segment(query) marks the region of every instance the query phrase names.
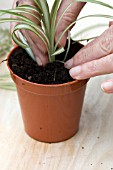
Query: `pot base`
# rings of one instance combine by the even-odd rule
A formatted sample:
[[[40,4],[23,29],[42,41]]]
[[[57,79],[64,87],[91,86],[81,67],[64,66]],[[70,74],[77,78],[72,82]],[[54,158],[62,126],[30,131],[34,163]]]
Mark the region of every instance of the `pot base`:
[[[78,128],[75,133],[66,138],[62,139],[54,140],[50,140],[39,138],[34,137],[32,134],[28,134],[30,133],[26,131],[26,128],[25,130],[26,134],[33,139],[37,141],[50,144],[53,143],[58,143],[66,141],[70,139],[76,135],[78,133],[79,129],[80,128]]]

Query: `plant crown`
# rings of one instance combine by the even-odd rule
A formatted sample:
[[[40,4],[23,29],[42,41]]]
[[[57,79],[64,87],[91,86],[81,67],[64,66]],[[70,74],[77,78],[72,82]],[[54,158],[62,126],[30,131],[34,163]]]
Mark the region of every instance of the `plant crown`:
[[[2,16],[6,14],[10,14],[13,16],[15,16],[15,18],[0,18],[0,23],[9,22],[16,22],[18,23],[15,27],[12,34],[12,38],[14,42],[23,48],[25,48],[29,55],[35,60],[35,58],[29,45],[24,36],[21,32],[22,29],[31,31],[32,32],[42,40],[45,45],[47,49],[49,60],[49,62],[55,61],[55,56],[63,52],[64,52],[64,47],[60,47],[58,46],[60,41],[66,32],[68,32],[68,46],[64,60],[65,60],[68,54],[70,46],[70,42],[71,36],[69,31],[72,26],[78,21],[85,18],[90,17],[103,17],[113,19],[113,16],[109,15],[95,14],[97,15],[90,15],[79,18],[68,26],[61,34],[56,42],[54,41],[55,39],[55,34],[58,27],[63,17],[69,8],[76,2],[88,2],[96,4],[107,7],[108,8],[113,9],[113,7],[110,5],[106,3],[100,2],[102,1],[92,0],[72,0],[72,1],[65,9],[59,19],[56,25],[56,22],[57,12],[60,6],[61,2],[61,0],[54,0],[54,2],[51,10],[50,12],[49,7],[47,1],[48,0],[34,0],[36,7],[28,5],[17,6],[15,9],[4,10],[0,10],[0,16]],[[30,15],[40,22],[42,29],[31,20],[25,16],[25,14],[29,14]],[[35,15],[33,12],[33,11],[38,14],[39,15]],[[16,32],[18,32],[18,38],[16,33]]]

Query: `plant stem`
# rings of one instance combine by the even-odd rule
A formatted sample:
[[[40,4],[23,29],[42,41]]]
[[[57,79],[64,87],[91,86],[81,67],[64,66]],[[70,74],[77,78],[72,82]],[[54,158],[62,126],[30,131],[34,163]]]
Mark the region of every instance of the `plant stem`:
[[[76,40],[73,42],[71,43],[74,44],[81,41],[89,41],[98,37],[99,36],[95,36],[95,37],[88,38]]]

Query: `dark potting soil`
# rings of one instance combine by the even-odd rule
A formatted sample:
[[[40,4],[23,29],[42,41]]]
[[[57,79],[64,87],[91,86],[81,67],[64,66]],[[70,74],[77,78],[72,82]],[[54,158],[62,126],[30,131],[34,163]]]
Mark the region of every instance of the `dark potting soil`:
[[[32,60],[26,52],[25,50],[20,47],[19,47],[15,50],[14,50],[9,59],[9,65],[13,72],[20,77],[28,81],[40,84],[60,84],[69,82],[73,81],[69,74],[69,70],[65,68],[63,63],[57,61],[52,63],[49,63],[45,66],[38,66],[36,62]],[[71,41],[71,45],[67,58],[67,60],[73,57],[75,53],[79,51],[83,46],[82,44],[76,43],[73,44],[73,41]],[[65,53],[64,51],[63,53],[57,56],[56,59],[61,61],[64,59]],[[65,48],[66,49],[67,47],[67,43]]]

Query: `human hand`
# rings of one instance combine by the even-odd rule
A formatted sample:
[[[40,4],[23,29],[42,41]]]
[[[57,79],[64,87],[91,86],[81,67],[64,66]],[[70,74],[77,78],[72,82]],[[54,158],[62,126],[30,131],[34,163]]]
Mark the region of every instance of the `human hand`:
[[[45,65],[47,63],[48,59],[47,52],[46,48],[44,44],[40,38],[39,38],[33,33],[27,30],[22,30],[22,32],[29,44],[35,56],[38,63],[38,64],[43,65]],[[59,26],[56,32],[55,39],[56,42],[57,40],[60,35],[65,29],[65,28],[73,22],[77,17],[81,10],[85,4],[86,3],[80,2],[75,2],[67,11],[63,17],[61,21],[62,24],[59,24]],[[56,24],[58,20],[61,15],[66,8],[73,0],[62,0],[60,8],[59,8],[57,17],[56,22]],[[31,5],[35,6],[35,3],[33,1],[29,0],[14,0],[13,8],[17,8],[16,7],[17,2],[19,6],[27,4],[27,5]],[[64,47],[66,43],[67,37],[67,32],[63,37],[60,42],[60,45]],[[33,21],[38,25],[41,24],[31,16],[27,14],[25,16],[29,18]],[[13,31],[16,24],[17,26],[17,23],[12,23],[11,26],[11,34]],[[37,15],[36,13],[35,15]]]
[[[106,74],[113,73],[113,22],[110,22],[109,26],[110,26],[102,35],[94,40],[84,47],[71,59],[66,62],[65,65],[66,68],[70,69],[70,74],[73,78],[78,80],[85,79],[100,75]],[[113,79],[111,79],[101,84],[101,86],[102,90],[107,93],[113,93]]]
[[[21,30],[23,35],[24,35],[32,50],[38,64],[41,65],[45,65],[47,63],[48,59],[47,51],[46,47],[40,38],[33,33],[33,32],[26,30]],[[17,6],[26,5],[24,4],[30,5],[36,7],[36,6],[33,0],[14,0],[13,7],[14,10],[16,7]],[[24,14],[24,16],[25,16],[31,20],[36,24],[40,26],[40,22],[32,16],[28,14]],[[12,33],[14,29],[14,27],[18,24],[14,22],[13,22],[13,24],[12,22],[10,26],[11,32]],[[37,13],[33,11],[32,13],[37,16],[38,15]],[[14,18],[17,18],[15,17],[11,16]],[[14,41],[13,44],[14,45],[15,45]]]

